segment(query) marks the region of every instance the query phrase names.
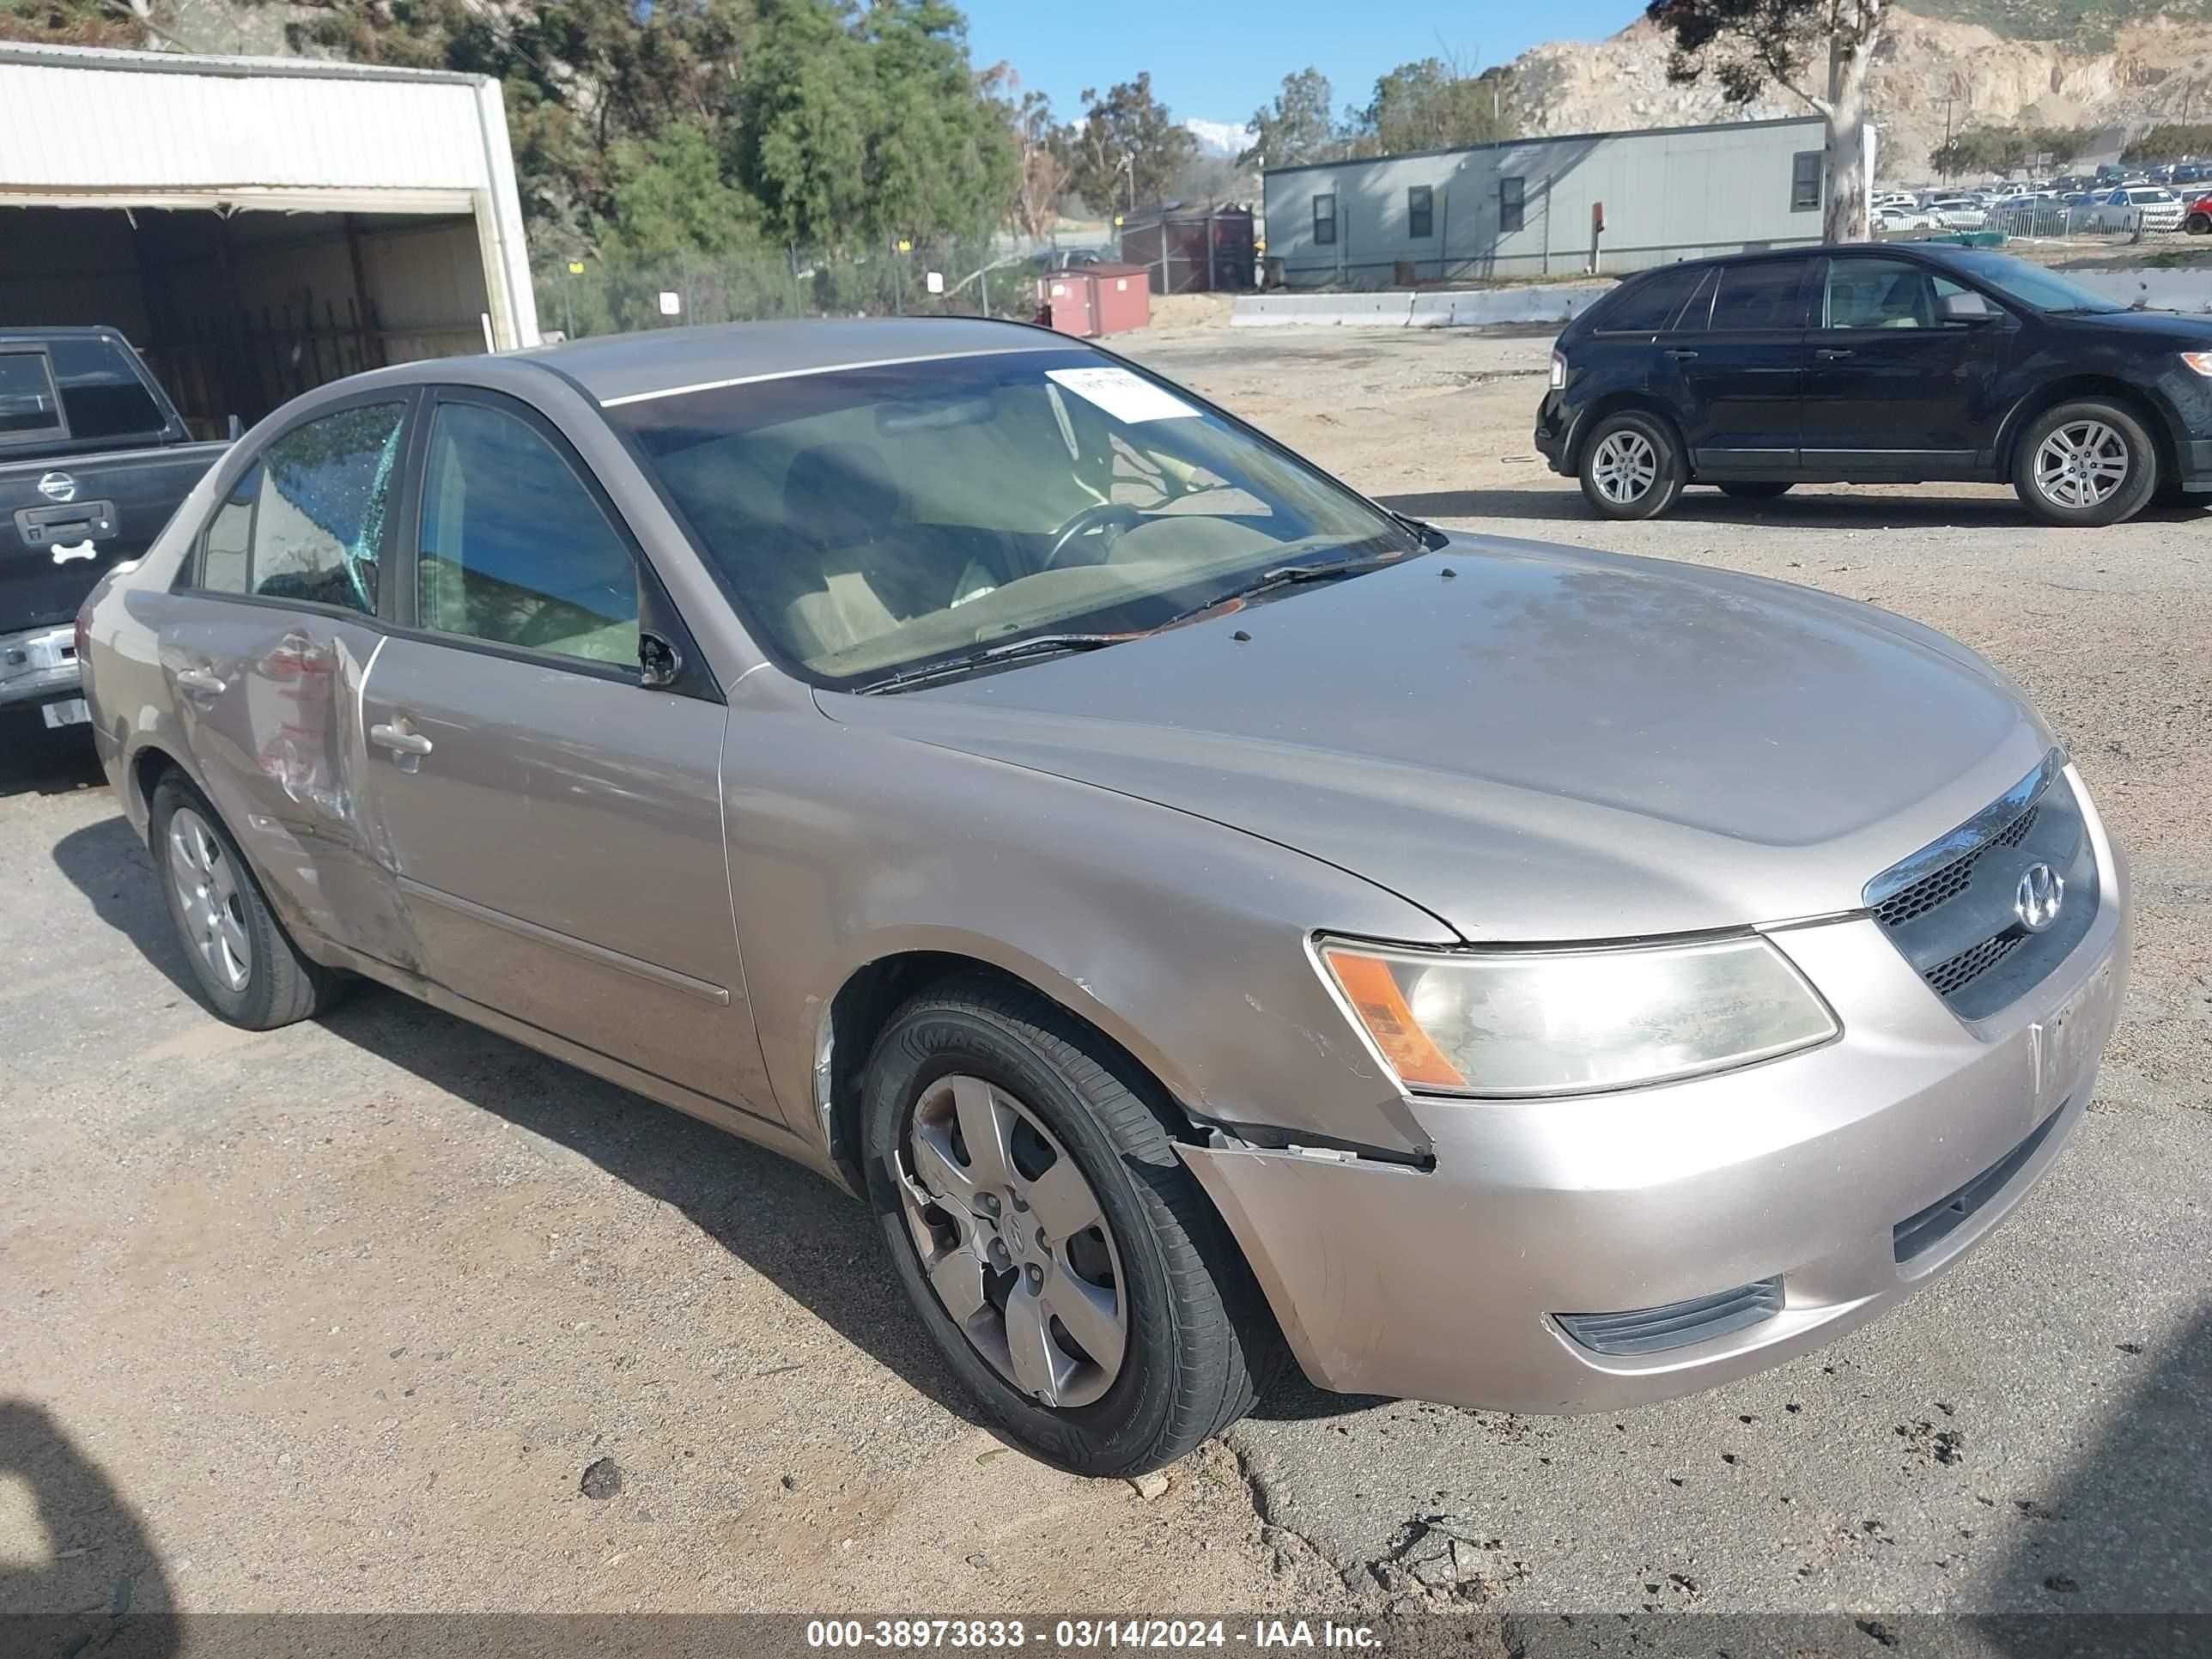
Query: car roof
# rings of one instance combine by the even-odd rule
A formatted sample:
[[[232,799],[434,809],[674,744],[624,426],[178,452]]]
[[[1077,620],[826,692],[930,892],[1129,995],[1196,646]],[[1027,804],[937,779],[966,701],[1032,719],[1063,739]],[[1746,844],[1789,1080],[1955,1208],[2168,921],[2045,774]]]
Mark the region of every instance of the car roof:
[[[858,367],[1008,351],[1081,349],[1079,339],[1030,325],[972,318],[940,316],[862,319],[797,320],[677,327],[583,340],[508,355],[567,374],[602,404],[738,382]]]

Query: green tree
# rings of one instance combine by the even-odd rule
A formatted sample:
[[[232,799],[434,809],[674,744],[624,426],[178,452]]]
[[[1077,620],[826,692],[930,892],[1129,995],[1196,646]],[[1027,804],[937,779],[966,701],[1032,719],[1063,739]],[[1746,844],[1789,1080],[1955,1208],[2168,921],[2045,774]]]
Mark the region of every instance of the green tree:
[[[744,67],[732,145],[736,174],[760,202],[764,222],[778,241],[840,249],[870,234],[869,142],[881,119],[867,47],[827,0],[771,0],[763,9],[760,32]]]
[[[942,0],[882,0],[855,19],[826,0],[770,0],[738,88],[731,152],[734,174],[759,201],[764,222],[778,241],[837,250],[899,236],[925,240],[973,232],[998,221],[1014,191],[1017,162],[1002,114],[969,66],[961,14]]]
[[[1340,143],[1331,112],[1332,90],[1328,78],[1311,67],[1284,77],[1280,91],[1270,105],[1255,111],[1251,119],[1253,142],[1237,159],[1238,166],[1291,166],[1331,159],[1340,153]]]
[[[1195,139],[1153,95],[1149,72],[1140,72],[1133,82],[1115,85],[1103,98],[1089,88],[1081,94],[1085,107],[1084,120],[1069,131],[1069,185],[1097,212],[1124,210],[1137,203],[1155,203],[1164,199],[1176,177],[1198,149]]]
[[[1498,67],[1471,76],[1447,60],[1432,57],[1396,66],[1377,80],[1370,103],[1352,117],[1355,146],[1362,155],[1392,155],[1493,142],[1510,135],[1505,72]]]
[[[654,139],[629,142],[618,149],[616,158],[617,178],[611,192],[611,216],[604,240],[610,250],[639,258],[663,260],[690,252],[725,255],[757,241],[757,209],[753,198],[725,179],[716,137],[702,119],[673,123]]]
[[[864,220],[880,237],[904,232],[920,242],[973,234],[995,226],[1015,191],[1016,158],[1004,121],[969,62],[963,15],[945,0],[878,0],[861,21],[860,33],[872,60],[877,123],[868,142],[867,184],[872,198]]]
[[[1771,86],[1782,88],[1825,119],[1826,125],[1823,235],[1830,242],[1866,240],[1869,234],[1869,190],[1865,161],[1869,76],[1885,23],[1888,0],[1650,0],[1646,15],[1670,40],[1669,79],[1682,85],[1711,72],[1730,100],[1748,105]],[[1815,56],[1825,58],[1824,88],[1816,92],[1808,70]]]
[[[2212,125],[2168,123],[2149,127],[2125,146],[2121,159],[2126,161],[2155,162],[2184,156],[2202,155],[2212,151]]]

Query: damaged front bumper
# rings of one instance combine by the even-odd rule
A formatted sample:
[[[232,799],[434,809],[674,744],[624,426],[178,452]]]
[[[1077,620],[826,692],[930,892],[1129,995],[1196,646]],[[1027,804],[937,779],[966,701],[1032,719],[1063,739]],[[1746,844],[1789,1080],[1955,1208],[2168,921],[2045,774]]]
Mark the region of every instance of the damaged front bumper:
[[[1307,1376],[1324,1388],[1539,1414],[1609,1410],[1696,1390],[1778,1364],[1887,1310],[1960,1257],[2003,1218],[2047,1168],[2083,1114],[2123,994],[2129,950],[2124,869],[2106,846],[2106,900],[2087,936],[2050,975],[2012,1007],[1970,1024],[1948,1012],[1869,918],[1778,931],[1771,938],[1830,998],[1844,1034],[1824,1048],[1714,1077],[1607,1095],[1547,1101],[1410,1101],[1433,1146],[1432,1168],[1308,1148],[1268,1149],[1226,1139],[1179,1149],[1238,1237]]]

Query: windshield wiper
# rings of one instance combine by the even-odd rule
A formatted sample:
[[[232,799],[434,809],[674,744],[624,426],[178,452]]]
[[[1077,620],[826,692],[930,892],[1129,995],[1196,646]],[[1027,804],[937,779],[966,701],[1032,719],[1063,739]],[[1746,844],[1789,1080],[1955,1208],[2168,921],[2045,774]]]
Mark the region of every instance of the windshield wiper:
[[[1136,636],[1129,634],[1062,633],[1037,635],[974,650],[891,674],[850,689],[854,695],[873,695],[898,690],[951,677],[981,667],[1030,658],[1091,650],[1120,643]]]
[[[1287,565],[1269,568],[1243,586],[1228,590],[1169,618],[1152,631],[1156,632],[1209,612],[1237,600],[1248,599],[1279,587],[1352,576],[1403,563],[1410,555],[1401,550],[1306,564]]]

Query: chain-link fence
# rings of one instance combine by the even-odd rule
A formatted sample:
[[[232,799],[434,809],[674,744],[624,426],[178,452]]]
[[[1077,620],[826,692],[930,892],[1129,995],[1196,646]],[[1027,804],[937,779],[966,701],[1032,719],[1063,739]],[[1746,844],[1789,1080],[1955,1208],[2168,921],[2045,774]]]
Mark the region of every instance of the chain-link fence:
[[[827,254],[793,248],[755,251],[726,256],[682,255],[656,259],[618,255],[555,263],[535,274],[540,327],[570,338],[660,327],[779,319],[946,313],[1029,318],[1037,310],[1037,277],[1046,255],[1024,247],[978,241],[927,248]]]

